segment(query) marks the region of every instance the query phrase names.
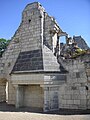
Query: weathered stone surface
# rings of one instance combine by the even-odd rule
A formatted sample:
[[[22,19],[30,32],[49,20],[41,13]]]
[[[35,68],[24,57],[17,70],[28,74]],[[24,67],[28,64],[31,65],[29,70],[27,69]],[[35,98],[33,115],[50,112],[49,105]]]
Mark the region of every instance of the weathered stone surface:
[[[23,106],[27,106],[43,108],[44,111],[53,110],[61,108],[76,109],[85,109],[90,108],[90,58],[90,54],[86,54],[75,59],[62,59],[58,57],[60,51],[58,51],[58,55],[55,52],[57,44],[57,43],[60,44],[58,40],[60,34],[61,35],[62,30],[59,27],[54,18],[49,16],[45,11],[45,10],[38,2],[34,2],[36,3],[29,4],[26,6],[22,14],[22,20],[20,25],[12,38],[12,39],[7,49],[0,60],[0,101],[4,101],[5,99],[5,92],[6,82],[3,83],[1,79],[6,78],[8,83],[8,98],[7,102],[10,104],[16,104],[16,107]],[[84,43],[84,45],[85,50],[87,46]]]
[[[89,61],[89,56],[87,55],[86,57],[86,55],[82,57],[82,61],[81,58],[81,57],[74,60],[64,60],[64,63],[62,63],[66,69],[67,70],[70,72],[67,74],[67,82],[63,85],[61,86],[64,86],[59,88],[61,89],[59,91],[61,91],[60,96],[60,108],[78,109],[86,109],[89,104],[88,100],[90,96],[89,91],[89,85],[90,87],[89,80],[89,62],[86,62],[86,60]],[[65,103],[62,102],[65,101]],[[63,91],[62,89],[63,88]]]
[[[28,4],[23,11],[22,15],[22,19],[20,25],[16,31],[7,49],[4,53],[3,56],[0,60],[0,78],[4,78],[5,77],[8,81],[8,87],[9,85],[8,92],[8,103],[11,104],[16,104],[16,107],[22,106],[24,105],[29,106],[27,105],[31,106],[34,99],[34,103],[33,107],[43,107],[44,95],[40,95],[41,99],[39,99],[39,91],[37,95],[37,85],[39,86],[41,85],[43,90],[45,84],[46,86],[51,85],[53,90],[50,89],[51,93],[50,94],[52,101],[47,100],[45,104],[48,102],[48,101],[51,102],[51,104],[49,104],[49,110],[51,109],[58,108],[59,105],[58,105],[56,101],[58,100],[58,94],[57,95],[56,97],[56,93],[58,93],[58,92],[58,89],[55,93],[54,90],[55,86],[58,86],[58,84],[61,84],[66,81],[66,77],[62,74],[63,75],[59,75],[60,70],[58,61],[57,63],[57,58],[54,54],[57,43],[58,32],[60,34],[61,29],[59,27],[55,20],[46,13],[44,8],[37,2],[33,2],[35,3]],[[44,76],[48,76],[49,75],[52,81],[45,81]],[[34,90],[33,88],[31,92],[29,89],[31,88],[27,85],[34,85]],[[26,92],[25,97],[23,96],[23,92]],[[22,85],[25,85],[25,90],[24,90]],[[23,99],[25,100],[25,104],[23,103]],[[1,91],[0,96],[3,95]],[[53,76],[52,73],[56,73]],[[35,96],[32,93],[35,92]],[[35,99],[33,98],[37,96]],[[0,85],[2,85],[1,82]],[[54,103],[53,101],[54,98]]]

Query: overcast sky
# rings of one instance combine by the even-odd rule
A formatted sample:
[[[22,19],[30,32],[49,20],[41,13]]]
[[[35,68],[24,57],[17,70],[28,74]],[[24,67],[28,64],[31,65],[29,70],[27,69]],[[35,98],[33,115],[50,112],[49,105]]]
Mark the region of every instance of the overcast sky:
[[[50,16],[54,16],[55,17],[57,22],[63,31],[67,32],[71,37],[74,35],[80,36],[78,35],[80,35],[85,39],[89,46],[90,46],[90,0],[38,0],[44,7],[46,11],[47,12],[48,12]],[[22,12],[26,5],[32,2],[37,2],[33,0],[0,0],[0,38],[10,39],[14,34],[20,24],[21,20]]]

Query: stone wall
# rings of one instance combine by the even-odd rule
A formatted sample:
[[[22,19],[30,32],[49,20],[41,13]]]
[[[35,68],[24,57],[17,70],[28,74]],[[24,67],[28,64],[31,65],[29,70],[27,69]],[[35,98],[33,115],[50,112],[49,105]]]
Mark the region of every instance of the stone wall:
[[[43,110],[43,99],[44,101],[43,97],[43,93],[44,93],[42,88],[38,85],[27,85],[29,86],[24,86],[24,106],[26,106],[30,107],[28,106],[33,107],[42,108]]]
[[[45,86],[44,89],[44,111],[49,111],[52,110],[50,111],[54,110],[58,110],[59,108],[59,103],[58,90],[59,87],[58,86],[48,85],[50,86]]]
[[[6,81],[2,80],[1,82],[0,80],[0,102],[6,101]]]
[[[90,60],[89,58],[89,62],[88,60],[85,64],[85,68],[87,77],[87,83],[86,87],[87,93],[87,109],[90,109]]]
[[[56,55],[55,57],[53,53],[47,46],[44,45],[43,50],[43,59],[44,71],[60,71],[60,66],[58,62],[57,61]]]
[[[44,15],[43,30],[44,30],[43,34],[44,38],[43,37],[44,40],[43,41],[46,46],[54,52],[54,48],[56,47],[57,41],[58,32],[60,32],[60,29],[54,18],[50,16],[45,12]]]
[[[81,60],[81,58],[74,59],[72,60],[64,60],[67,62],[63,65],[66,65],[66,69],[70,72],[67,75],[67,82],[60,87],[59,90],[60,99],[59,103],[59,107],[61,108],[76,109],[88,109],[90,105],[89,99],[90,97],[89,88],[90,86],[89,81],[89,77],[88,75],[90,74],[89,72],[89,68],[84,69],[86,68],[85,67],[86,61],[89,61],[87,65],[88,67],[90,62],[89,59],[90,59],[88,56],[87,58],[88,54],[87,56],[83,56]]]

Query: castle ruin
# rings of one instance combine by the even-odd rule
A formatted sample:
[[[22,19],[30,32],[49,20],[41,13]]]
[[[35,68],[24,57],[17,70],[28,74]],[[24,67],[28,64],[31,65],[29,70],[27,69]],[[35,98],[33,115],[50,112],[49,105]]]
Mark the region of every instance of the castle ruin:
[[[22,16],[22,20],[10,43],[0,59],[0,102],[6,101],[8,104],[12,104],[16,106],[16,108],[22,107],[25,106],[33,108],[37,108],[42,110],[44,111],[59,110],[60,108],[75,109],[90,109],[90,55],[89,51],[84,54],[74,58],[75,59],[64,59],[60,56],[61,52],[60,46],[60,42],[59,38],[62,36],[66,36],[66,43],[68,38],[68,34],[65,32],[63,32],[53,17],[50,17],[43,7],[37,2],[33,2],[35,3],[28,4],[23,11]]]

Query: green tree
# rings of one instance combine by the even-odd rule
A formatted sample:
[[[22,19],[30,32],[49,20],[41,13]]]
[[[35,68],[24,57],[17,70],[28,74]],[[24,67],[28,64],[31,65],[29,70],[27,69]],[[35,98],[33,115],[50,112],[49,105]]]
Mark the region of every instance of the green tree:
[[[0,56],[1,58],[4,51],[5,51],[10,41],[11,40],[7,40],[3,38],[1,38],[0,41]]]

